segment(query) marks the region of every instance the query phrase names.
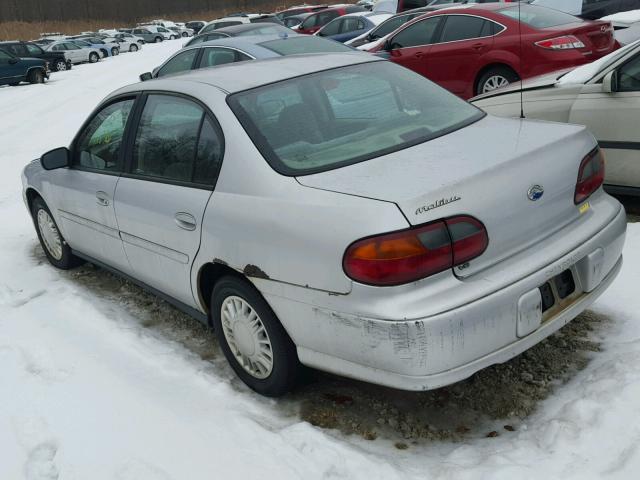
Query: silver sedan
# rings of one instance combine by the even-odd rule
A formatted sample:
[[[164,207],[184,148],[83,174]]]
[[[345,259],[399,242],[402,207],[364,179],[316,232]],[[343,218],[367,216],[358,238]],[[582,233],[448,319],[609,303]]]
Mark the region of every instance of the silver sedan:
[[[23,173],[24,197],[46,255],[53,265],[67,270],[85,259],[132,279],[212,327],[233,370],[248,386],[265,395],[281,395],[293,387],[301,364],[370,382],[408,390],[430,389],[456,382],[491,364],[508,360],[539,342],[585,310],[609,285],[620,270],[627,218],[621,205],[601,189],[604,165],[594,137],[582,127],[493,118],[411,71],[363,53],[290,56],[221,66],[213,74],[204,71],[132,85],[112,93],[87,120],[68,149],[62,146],[28,165]]]

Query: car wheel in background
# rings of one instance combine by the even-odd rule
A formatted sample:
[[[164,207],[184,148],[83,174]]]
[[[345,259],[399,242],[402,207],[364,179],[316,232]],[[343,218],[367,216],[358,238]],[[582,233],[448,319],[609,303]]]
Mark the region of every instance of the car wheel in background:
[[[244,383],[258,393],[268,396],[282,396],[294,387],[300,368],[295,346],[272,310],[257,290],[246,280],[232,276],[225,276],[217,282],[212,292],[211,308],[214,330],[219,343],[231,367]]]
[[[114,46],[111,50],[111,52],[112,56],[116,56],[119,55],[119,49],[115,47]]]
[[[185,38],[189,36],[187,32],[183,32],[182,35],[183,38]]]
[[[105,49],[101,49],[101,51],[103,58],[105,58],[109,56],[109,51]]]
[[[179,37],[175,35],[171,35],[170,38],[171,40],[175,40],[179,38]]]
[[[491,68],[482,75],[478,80],[475,94],[487,93],[506,86],[513,82],[518,81],[519,77],[512,69],[506,66],[497,66]]]
[[[98,62],[100,58],[98,54],[95,52],[91,52],[89,56],[89,61],[90,63],[94,63]]]
[[[155,43],[159,43],[163,41],[163,37],[159,36],[158,36],[156,37],[155,38]]]
[[[62,269],[69,269],[81,264],[82,260],[72,254],[71,249],[66,242],[60,232],[50,211],[42,199],[39,197],[34,200],[32,207],[32,217],[34,221],[39,241],[50,263],[56,267]]]
[[[68,65],[66,61],[64,60],[57,60],[53,65],[53,70],[56,71],[65,71],[68,69]]]
[[[136,45],[138,44],[131,44],[129,50],[131,52],[137,52],[139,49],[140,48]]]
[[[19,86],[20,84],[20,82],[12,82],[14,83],[10,83],[9,86]]]
[[[29,73],[28,78],[29,83],[34,84],[41,84],[45,82],[45,78],[43,73],[42,71],[38,69],[34,69]]]

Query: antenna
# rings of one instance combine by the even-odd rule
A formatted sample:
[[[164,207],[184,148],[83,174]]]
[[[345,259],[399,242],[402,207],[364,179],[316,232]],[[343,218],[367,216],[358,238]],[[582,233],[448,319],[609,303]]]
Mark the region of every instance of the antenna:
[[[518,1],[518,19],[519,41],[519,49],[520,83],[520,103],[521,109],[520,114],[520,118],[523,119],[525,118],[524,109],[523,93],[522,64],[523,59],[522,56],[523,51],[522,46],[522,33],[521,8],[521,1]]]

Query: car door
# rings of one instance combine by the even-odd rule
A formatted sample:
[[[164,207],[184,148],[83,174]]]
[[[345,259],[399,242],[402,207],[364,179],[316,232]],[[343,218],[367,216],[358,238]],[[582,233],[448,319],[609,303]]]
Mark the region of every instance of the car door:
[[[61,221],[66,240],[72,248],[99,261],[126,273],[131,272],[119,234],[113,202],[116,187],[123,169],[124,161],[123,145],[128,125],[135,102],[135,97],[129,96],[117,99],[102,107],[82,128],[71,148],[72,164],[70,168],[54,170],[50,172],[51,183],[54,194],[54,205]]]
[[[345,42],[363,33],[365,29],[365,23],[362,18],[354,17],[343,17],[340,27],[340,31],[338,35],[334,36],[333,39],[340,42]]]
[[[427,77],[457,95],[463,95],[475,81],[475,77],[480,68],[481,58],[493,47],[493,25],[498,25],[480,17],[469,15],[453,15],[446,15],[440,36],[429,51],[429,72]]]
[[[74,44],[70,42],[65,42],[64,46],[66,53],[73,63],[79,63],[88,61],[89,49],[83,49]]]
[[[191,266],[200,246],[202,219],[213,190],[223,150],[222,134],[216,121],[200,104],[186,97],[164,93],[148,94],[135,132],[132,136],[128,169],[118,183],[115,201],[115,211],[124,247],[137,279],[187,305],[197,307],[191,288]]]
[[[24,74],[23,69],[19,64],[19,62],[17,58],[2,50],[0,50],[0,84],[7,84],[19,81]]]
[[[604,150],[607,159],[605,184],[627,187],[640,187],[640,129],[637,124],[640,117],[640,54],[638,54],[617,68],[618,82],[617,91],[610,93],[603,92],[601,84],[586,84],[575,102],[570,113],[569,123],[586,125],[595,136]]]
[[[188,71],[196,67],[196,61],[200,51],[200,48],[190,48],[177,54],[160,67],[154,75],[157,78],[163,77],[168,75],[172,75]]]
[[[415,72],[428,77],[427,57],[440,28],[442,16],[435,16],[418,21],[407,26],[401,30],[387,41],[389,50],[390,60]]]
[[[244,53],[234,49],[223,47],[203,47],[201,50],[201,54],[197,68],[202,68],[213,67],[229,63],[233,63],[252,59],[253,58]]]

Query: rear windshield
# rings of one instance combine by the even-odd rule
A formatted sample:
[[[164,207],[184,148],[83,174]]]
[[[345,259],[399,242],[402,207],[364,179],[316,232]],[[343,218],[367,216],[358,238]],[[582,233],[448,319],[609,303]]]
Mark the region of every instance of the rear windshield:
[[[432,139],[463,127],[482,118],[484,113],[421,76],[389,62],[372,62],[329,70],[294,78],[231,95],[228,103],[261,153],[275,170],[285,175],[296,176],[329,170],[388,154]]]
[[[302,36],[283,39],[272,40],[260,43],[259,45],[283,56],[299,54],[322,53],[328,53],[353,52],[353,49],[341,43],[313,36]]]
[[[556,10],[549,8],[521,4],[519,13],[518,7],[511,7],[499,10],[498,13],[516,20],[520,18],[522,22],[534,28],[539,29],[548,28],[573,23],[581,23],[583,20],[572,15]]]

